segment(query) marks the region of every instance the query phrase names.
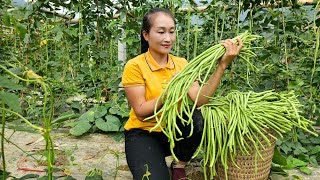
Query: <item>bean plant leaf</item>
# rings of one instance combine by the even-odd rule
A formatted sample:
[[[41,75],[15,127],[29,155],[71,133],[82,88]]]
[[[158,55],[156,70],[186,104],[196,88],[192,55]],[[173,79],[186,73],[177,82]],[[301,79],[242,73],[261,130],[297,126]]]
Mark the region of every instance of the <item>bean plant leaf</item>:
[[[119,131],[120,126],[121,128],[121,123],[119,119],[115,116],[111,115],[108,115],[104,118],[107,120],[105,120],[101,118],[97,119],[96,122],[95,121],[97,127],[101,130],[108,132],[115,132]]]
[[[95,116],[94,118],[95,115],[95,112],[92,110],[90,110],[80,116],[79,119],[79,121],[92,122],[96,121],[95,120]]]
[[[77,109],[79,112],[82,108],[81,105],[77,100],[76,102],[72,102],[72,104],[70,105],[73,109]]]
[[[300,167],[299,170],[304,173],[308,175],[309,175],[313,172],[307,167]]]
[[[299,145],[298,143],[293,152],[296,156],[297,155],[308,152],[308,150],[306,148],[302,147],[302,146],[299,142]]]
[[[105,131],[109,131],[109,127],[107,125],[106,120],[105,122],[102,118],[98,118],[95,122],[95,125],[101,130]]]
[[[37,133],[37,131],[35,129],[31,128],[30,127],[25,125],[25,124],[20,123],[20,125],[15,125],[17,124],[13,125],[8,125],[8,127],[15,130],[16,131],[21,131],[33,133]]]
[[[95,175],[93,176],[87,176],[86,175],[85,180],[103,180],[102,176],[100,175]]]
[[[278,164],[282,166],[286,166],[287,164],[286,158],[283,156],[281,154],[278,148],[275,148],[274,152],[274,156],[273,157],[272,162]]]
[[[9,106],[9,108],[16,112],[21,113],[22,111],[21,106],[20,108],[20,104],[19,97],[18,96],[12,93],[6,92],[0,92],[0,100],[5,103],[5,104]]]
[[[287,165],[282,168],[287,169],[289,170],[297,167],[299,167],[306,166],[307,164],[307,163],[291,156],[290,155],[287,159]]]
[[[63,32],[59,31],[56,36],[55,38],[54,36],[55,41],[57,42],[61,40],[63,36]]]
[[[291,89],[299,88],[304,85],[304,83],[302,79],[298,78],[297,78],[293,81],[292,81],[288,84],[288,88]]]
[[[113,124],[118,126],[119,128],[121,125],[121,123],[119,119],[115,116],[111,115],[108,115],[104,118],[108,121],[107,122],[113,123]]]
[[[303,178],[299,176],[294,174],[293,176],[292,174],[292,178],[295,180],[303,180]]]
[[[63,113],[60,115],[60,116],[53,120],[52,120],[51,124],[56,124],[61,123],[68,120],[75,118],[78,118],[79,116],[78,114],[74,114],[74,112],[69,112],[71,111]]]
[[[50,178],[46,175],[44,176],[43,176],[39,178],[36,179],[38,180],[46,180]]]
[[[320,144],[320,136],[316,137],[310,137],[310,142],[313,142],[315,144]],[[320,118],[317,119],[320,120]],[[320,109],[320,108],[319,107],[319,109]]]
[[[20,85],[13,82],[7,78],[3,76],[0,76],[0,87],[2,87],[14,90],[21,90],[26,89],[26,88]]]
[[[281,168],[280,166],[272,165],[271,168],[271,174],[276,174],[284,176],[288,176],[288,173]]]
[[[10,26],[11,25],[10,20],[10,15],[7,13],[6,12],[3,16],[2,21],[3,19],[3,22],[6,26]]]
[[[29,43],[30,39],[30,34],[28,33],[26,33],[23,41],[25,44]]]
[[[21,39],[24,39],[25,37],[26,32],[27,34],[27,29],[25,25],[23,24],[17,23],[15,27],[15,28],[19,35]]]
[[[38,178],[40,176],[37,174],[29,174],[25,175],[19,178],[13,178],[16,180],[21,180],[34,179]]]
[[[312,148],[311,152],[310,153],[311,155],[316,154],[320,152],[320,147],[318,144],[316,147]]]
[[[318,167],[319,165],[317,160],[317,156],[313,155],[314,156],[310,156],[309,159],[310,164],[314,167]]]
[[[104,106],[98,106],[95,111],[95,115],[94,113],[95,117],[96,118],[100,118],[107,114],[107,112],[108,112],[106,107]]]
[[[71,176],[67,176],[64,180],[77,180]]]
[[[71,128],[69,132],[71,132],[69,133],[75,136],[80,136],[87,132],[91,129],[92,125],[87,121],[78,121],[76,125],[72,128]]]
[[[119,110],[118,109],[118,108],[113,106],[113,107],[110,108],[109,111],[111,114],[117,114]]]
[[[286,145],[288,144],[284,144],[280,146],[281,150],[283,150],[287,155],[290,150],[291,152],[291,148]]]
[[[5,171],[4,171],[0,169],[0,178],[3,179],[5,173],[6,178],[7,177],[12,173]]]

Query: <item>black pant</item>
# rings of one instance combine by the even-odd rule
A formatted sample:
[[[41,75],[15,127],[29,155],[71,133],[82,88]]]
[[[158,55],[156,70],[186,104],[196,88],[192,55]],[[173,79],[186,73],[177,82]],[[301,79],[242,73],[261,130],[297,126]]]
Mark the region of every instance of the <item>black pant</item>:
[[[130,169],[133,175],[134,180],[148,179],[142,177],[146,175],[147,169],[150,173],[150,176],[148,176],[150,180],[169,180],[170,178],[169,172],[165,161],[165,157],[171,155],[170,146],[168,139],[162,132],[151,132],[139,129],[132,129],[128,131],[125,131],[125,150],[127,162]],[[196,109],[192,117],[193,119],[194,130],[192,136],[187,138],[190,132],[190,126],[183,126],[178,118],[177,121],[178,126],[182,132],[185,139],[175,142],[174,152],[177,157],[180,161],[188,162],[191,158],[198,147],[200,143],[202,135],[203,127],[204,122],[200,111]]]

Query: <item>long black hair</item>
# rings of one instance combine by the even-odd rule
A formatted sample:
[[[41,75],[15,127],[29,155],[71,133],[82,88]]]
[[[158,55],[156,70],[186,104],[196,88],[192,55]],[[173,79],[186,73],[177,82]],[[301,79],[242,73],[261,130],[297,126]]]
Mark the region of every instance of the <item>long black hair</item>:
[[[173,19],[175,25],[176,23],[176,22],[173,16],[169,10],[162,8],[152,8],[154,9],[150,9],[144,16],[142,21],[141,32],[141,54],[147,52],[149,47],[149,46],[148,42],[144,39],[143,34],[144,31],[148,33],[149,33],[150,30],[152,25],[151,19],[151,15],[156,13],[160,12],[164,13],[168,15]]]

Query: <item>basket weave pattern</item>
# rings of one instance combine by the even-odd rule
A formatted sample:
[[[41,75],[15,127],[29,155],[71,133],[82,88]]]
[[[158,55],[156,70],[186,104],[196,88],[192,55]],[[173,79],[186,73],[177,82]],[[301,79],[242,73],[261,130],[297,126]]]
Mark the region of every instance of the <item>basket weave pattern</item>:
[[[275,143],[275,139],[267,135],[266,135],[270,141],[271,145],[272,146],[268,146],[266,142],[259,137],[260,142],[262,143],[265,149],[259,146],[259,150],[263,159],[257,154],[251,141],[249,142],[247,141],[251,148],[250,152],[249,150],[250,155],[243,155],[239,149],[236,149],[238,153],[234,160],[235,162],[240,168],[236,167],[233,163],[228,157],[228,163],[227,178],[230,180],[267,180],[269,176],[270,170],[271,168],[272,158],[274,154]],[[226,180],[225,171],[221,161],[218,161],[216,165],[216,170],[217,174],[216,179],[222,180]]]

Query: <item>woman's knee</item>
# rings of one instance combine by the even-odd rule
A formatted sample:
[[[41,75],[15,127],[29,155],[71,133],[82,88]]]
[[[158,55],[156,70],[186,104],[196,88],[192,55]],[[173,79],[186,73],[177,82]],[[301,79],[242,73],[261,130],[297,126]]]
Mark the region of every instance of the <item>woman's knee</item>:
[[[127,162],[130,170],[135,180],[138,179],[149,176],[150,179],[157,179],[157,177],[163,177],[168,180],[169,174],[165,159],[164,147],[159,142],[158,136],[154,136],[147,131],[141,130],[131,130],[126,132],[125,133],[125,150]]]

